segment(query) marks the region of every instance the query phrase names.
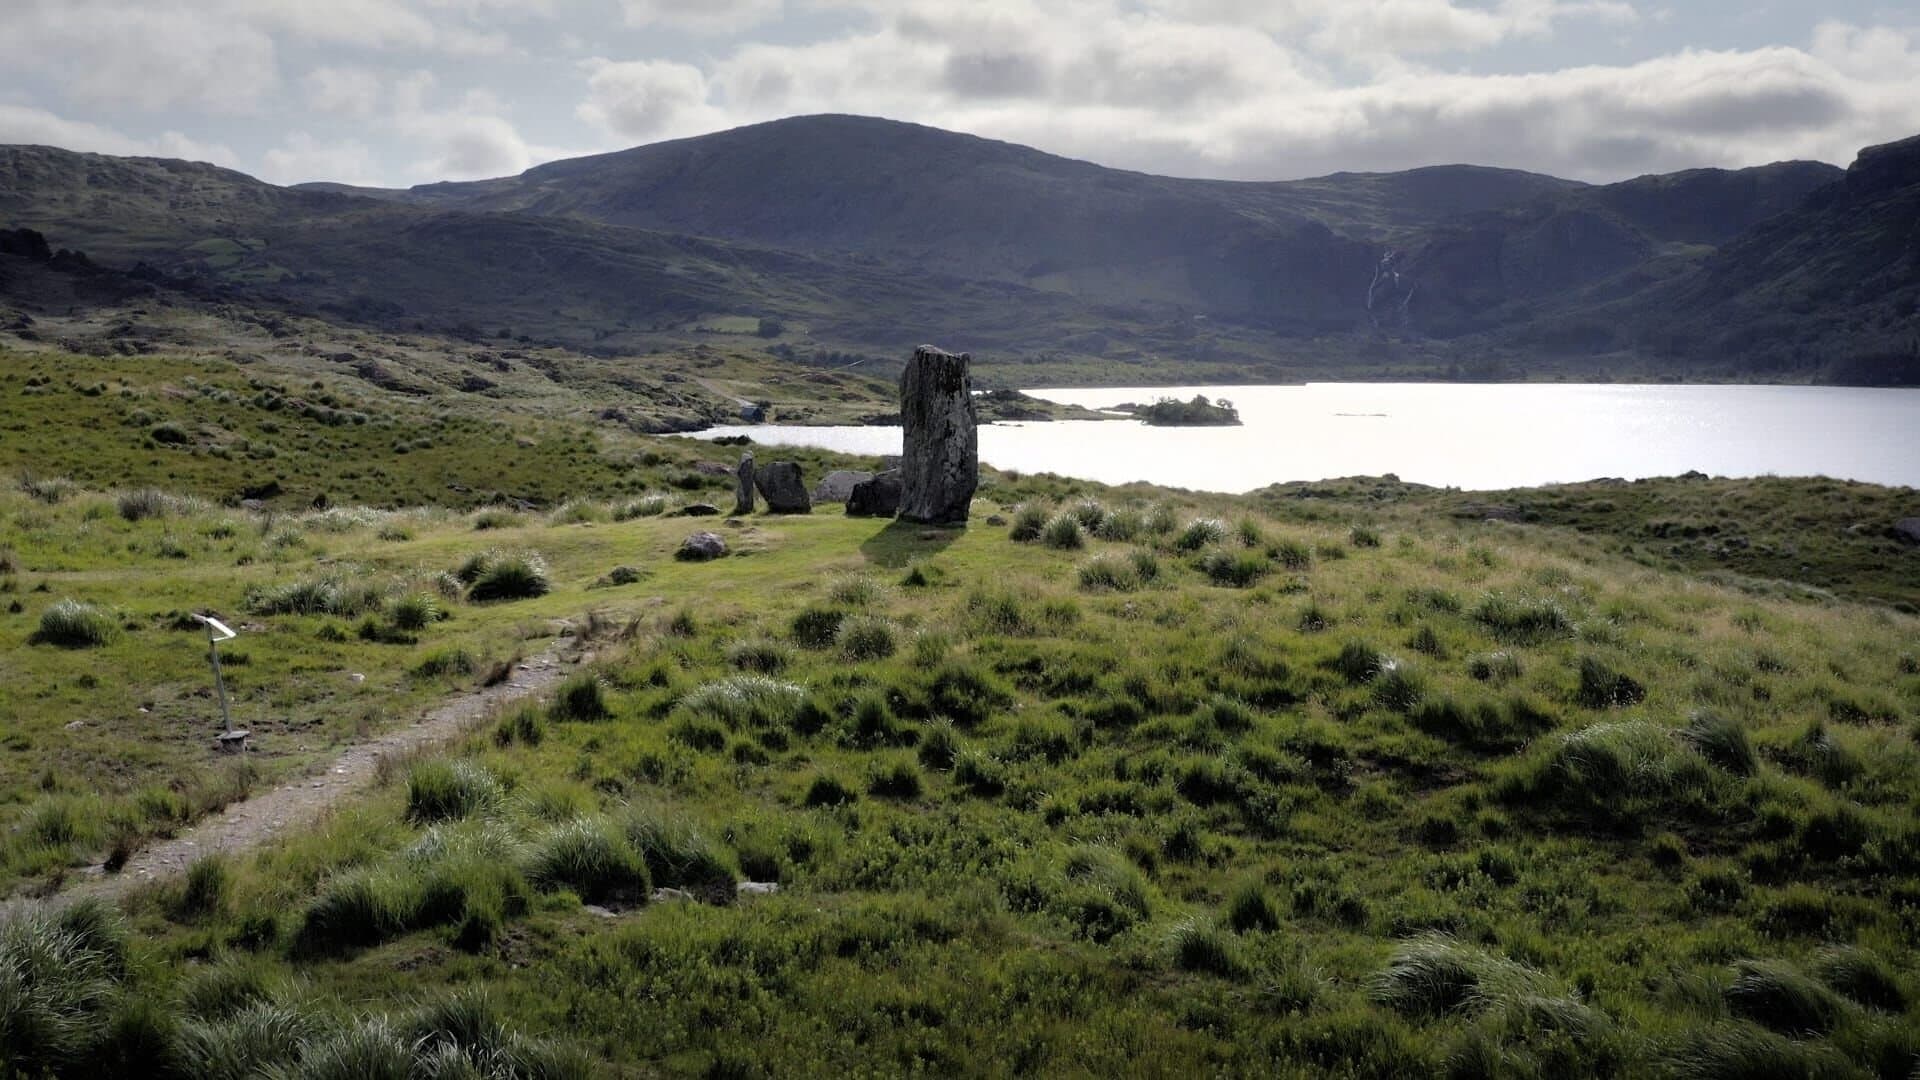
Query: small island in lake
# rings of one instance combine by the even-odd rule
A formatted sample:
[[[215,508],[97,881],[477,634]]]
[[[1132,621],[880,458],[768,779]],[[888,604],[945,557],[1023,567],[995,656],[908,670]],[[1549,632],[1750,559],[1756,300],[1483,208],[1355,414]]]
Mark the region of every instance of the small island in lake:
[[[1148,405],[1123,405],[1115,407],[1117,411],[1131,411],[1140,421],[1153,426],[1238,426],[1241,422],[1238,411],[1229,400],[1222,398],[1211,401],[1204,395],[1195,395],[1191,400],[1183,401],[1170,397],[1164,397]]]

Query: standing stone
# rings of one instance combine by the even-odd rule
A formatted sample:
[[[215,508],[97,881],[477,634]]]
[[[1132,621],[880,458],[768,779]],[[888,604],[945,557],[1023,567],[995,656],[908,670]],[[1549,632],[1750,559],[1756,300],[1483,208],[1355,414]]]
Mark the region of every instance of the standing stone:
[[[754,481],[761,497],[765,499],[769,512],[779,514],[802,514],[811,512],[811,500],[803,483],[799,466],[794,462],[776,461],[760,467],[754,472]]]
[[[813,489],[812,498],[815,503],[833,502],[844,503],[848,500],[855,485],[873,478],[874,474],[870,472],[850,470],[836,470],[827,474]]]
[[[743,454],[736,472],[737,485],[735,515],[745,515],[753,513],[755,506],[754,484],[755,480],[754,454],[750,451]]]
[[[968,354],[951,354],[931,346],[917,348],[901,379],[903,434],[901,519],[913,522],[932,524],[965,523],[978,481],[977,417],[971,391]]]
[[[901,474],[897,470],[884,472],[854,485],[847,500],[846,511],[847,516],[880,517],[893,518],[899,511],[902,492]]]

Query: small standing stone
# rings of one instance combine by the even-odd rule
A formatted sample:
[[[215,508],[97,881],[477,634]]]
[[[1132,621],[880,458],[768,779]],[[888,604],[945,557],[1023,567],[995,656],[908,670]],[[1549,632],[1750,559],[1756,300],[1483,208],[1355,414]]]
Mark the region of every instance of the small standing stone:
[[[779,514],[803,514],[811,512],[812,502],[803,483],[800,467],[794,462],[774,461],[758,468],[755,473],[755,484],[761,497],[765,499],[769,512]]]
[[[814,503],[836,502],[841,503],[847,502],[855,485],[873,478],[874,474],[870,472],[849,470],[836,470],[827,474],[815,487],[812,493]]]
[[[878,517],[892,518],[899,512],[902,490],[901,474],[897,471],[887,471],[854,485],[847,500],[846,509],[847,516]]]
[[[728,550],[725,540],[715,532],[701,531],[689,535],[683,542],[676,554],[676,558],[683,561],[707,561],[725,556]]]
[[[921,524],[960,524],[966,521],[978,482],[977,415],[971,392],[968,354],[951,354],[929,345],[918,348],[904,370],[901,382],[903,433],[901,519]]]
[[[743,454],[736,471],[736,505],[733,512],[736,516],[752,514],[755,508],[755,467],[753,453],[750,451]]]

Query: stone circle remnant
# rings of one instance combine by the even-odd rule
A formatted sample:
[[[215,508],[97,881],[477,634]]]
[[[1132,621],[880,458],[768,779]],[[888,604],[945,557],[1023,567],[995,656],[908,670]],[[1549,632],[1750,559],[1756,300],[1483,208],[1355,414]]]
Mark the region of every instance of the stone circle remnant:
[[[785,461],[776,461],[757,468],[754,475],[754,482],[770,513],[781,514],[810,514],[812,502],[802,480],[801,469],[797,463]]]
[[[736,516],[751,514],[755,508],[755,467],[753,453],[750,451],[743,454],[736,471],[736,505],[733,512]]]
[[[892,518],[899,512],[902,490],[901,473],[894,469],[873,476],[854,485],[847,500],[846,511],[847,516]]]
[[[970,354],[953,354],[931,346],[921,346],[907,364],[901,380],[901,410],[903,426],[902,488],[899,518],[923,524],[965,524],[978,482],[977,415],[971,391]]]

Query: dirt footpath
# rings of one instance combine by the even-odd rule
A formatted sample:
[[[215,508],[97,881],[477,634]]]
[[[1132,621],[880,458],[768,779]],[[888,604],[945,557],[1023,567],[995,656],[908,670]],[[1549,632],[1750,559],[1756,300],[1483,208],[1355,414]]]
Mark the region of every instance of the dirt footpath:
[[[260,846],[284,831],[295,830],[319,820],[327,811],[373,786],[382,758],[403,755],[458,739],[503,704],[544,693],[572,670],[582,659],[563,655],[558,641],[546,651],[517,663],[507,681],[458,696],[424,714],[412,724],[372,740],[350,746],[320,773],[297,778],[233,804],[177,835],[140,850],[118,873],[108,874],[96,865],[57,896],[62,901],[97,895],[111,900],[147,883],[180,874],[198,858],[213,853],[241,853]]]

